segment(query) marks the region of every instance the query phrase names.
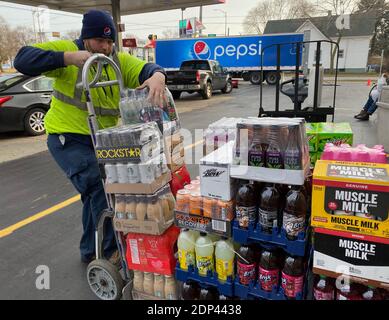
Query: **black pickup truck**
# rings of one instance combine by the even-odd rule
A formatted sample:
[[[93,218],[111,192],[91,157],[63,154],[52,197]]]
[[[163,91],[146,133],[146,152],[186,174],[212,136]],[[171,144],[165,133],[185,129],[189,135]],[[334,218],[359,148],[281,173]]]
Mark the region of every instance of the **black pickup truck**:
[[[222,67],[218,61],[212,60],[186,60],[188,61],[183,61],[178,71],[167,71],[167,85],[172,94],[175,99],[179,99],[182,92],[192,93],[197,92],[201,94],[204,99],[208,99],[212,97],[212,92],[216,90],[220,90],[224,93],[230,93],[232,90],[232,82],[231,75]]]

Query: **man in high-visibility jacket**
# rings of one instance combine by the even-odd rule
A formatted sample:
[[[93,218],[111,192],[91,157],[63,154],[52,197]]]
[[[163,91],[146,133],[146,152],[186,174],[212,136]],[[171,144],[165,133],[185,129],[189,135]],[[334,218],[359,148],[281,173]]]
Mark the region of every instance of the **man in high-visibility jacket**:
[[[116,53],[113,45],[116,35],[115,25],[112,18],[106,11],[92,10],[84,14],[80,39],[74,41],[66,40],[61,40],[26,46],[20,49],[14,63],[15,67],[19,72],[33,76],[43,74],[54,79],[51,106],[45,117],[45,126],[48,137],[47,144],[50,152],[55,160],[81,195],[83,206],[82,222],[83,226],[83,233],[80,243],[81,261],[88,263],[95,258],[95,237],[94,233],[98,219],[103,209],[108,208],[99,169],[94,150],[87,121],[88,114],[83,90],[75,85],[81,81],[83,64],[94,53],[102,53],[113,58],[120,68],[125,86],[129,88],[149,88],[149,99],[159,106],[163,104],[166,78],[166,73],[160,66],[142,61],[124,52]],[[91,89],[91,97],[97,116],[97,120],[100,129],[115,126],[118,120],[120,95],[118,86],[112,86]],[[103,248],[105,258],[116,264],[120,261],[116,245],[112,224],[108,223],[105,229]],[[115,74],[112,66],[104,66],[101,81],[115,80]],[[97,71],[92,68],[91,74]]]

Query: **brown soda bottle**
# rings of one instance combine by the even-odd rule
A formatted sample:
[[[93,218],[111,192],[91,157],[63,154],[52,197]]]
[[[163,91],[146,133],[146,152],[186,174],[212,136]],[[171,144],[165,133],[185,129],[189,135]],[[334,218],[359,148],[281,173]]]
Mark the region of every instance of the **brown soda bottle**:
[[[302,149],[300,145],[299,136],[299,124],[293,125],[288,126],[287,130],[288,134],[286,146],[284,156],[284,163],[285,169],[294,170],[302,170]]]
[[[243,285],[248,286],[250,282],[256,278],[256,254],[252,246],[242,245],[239,250],[237,256],[238,257],[237,262],[237,274],[239,278],[239,282]]]
[[[283,228],[286,232],[286,235],[289,240],[296,240],[299,233],[305,230],[306,222],[307,205],[306,200],[304,195],[301,191],[299,186],[292,186],[291,190],[287,194],[285,206],[283,213]]]
[[[379,288],[379,291],[382,298],[382,300],[389,300],[389,290],[381,288]]]
[[[276,247],[262,245],[263,249],[260,257],[258,271],[258,282],[261,289],[265,291],[272,291],[274,286],[278,287],[279,283],[280,276],[281,270],[281,258],[279,252]]]
[[[199,300],[218,300],[219,295],[218,290],[214,287],[204,287],[206,288],[201,288],[199,298]]]
[[[346,283],[341,286],[337,291],[336,301],[337,300],[362,300],[362,291],[361,286],[358,285],[354,283]]]
[[[256,199],[253,184],[245,183],[239,189],[236,198],[236,217],[239,223],[239,227],[242,228],[248,229],[250,224],[254,225],[256,221],[257,209]]]
[[[362,294],[362,299],[365,300],[383,300],[383,298],[379,290],[376,288],[372,286],[368,286]]]
[[[182,300],[198,300],[200,295],[200,288],[198,284],[194,281],[188,280],[187,282],[183,282],[182,284],[181,291],[181,296]]]
[[[335,288],[332,281],[330,279],[323,275],[316,275],[314,281],[313,294],[314,300],[334,300],[335,298]]]
[[[248,159],[248,164],[249,166],[260,167],[265,167],[266,149],[264,142],[265,142],[266,137],[263,135],[264,133],[262,126],[254,125],[253,128],[253,135],[251,143],[249,148]]]
[[[298,294],[303,295],[304,277],[304,261],[302,257],[287,256],[285,260],[284,266],[282,272],[281,284],[285,294],[286,298],[290,300],[294,300],[297,298]]]
[[[266,168],[283,169],[284,167],[283,155],[282,153],[280,139],[280,128],[276,126],[271,126],[269,133],[267,136],[267,140],[269,144],[269,145],[266,151]]]
[[[267,183],[263,189],[260,195],[258,210],[258,224],[262,227],[262,232],[267,233],[272,233],[272,228],[277,226],[279,208],[280,200],[280,195],[274,184]]]

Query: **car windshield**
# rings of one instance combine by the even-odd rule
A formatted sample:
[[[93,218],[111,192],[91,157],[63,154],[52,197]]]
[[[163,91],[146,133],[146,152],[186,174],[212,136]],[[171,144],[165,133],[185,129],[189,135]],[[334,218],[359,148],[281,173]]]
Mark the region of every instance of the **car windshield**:
[[[17,82],[23,78],[23,75],[19,74],[9,74],[11,75],[6,75],[0,76],[0,92],[5,90],[12,86],[13,84]]]
[[[210,70],[210,68],[208,62],[204,61],[184,61],[181,66],[181,70]]]

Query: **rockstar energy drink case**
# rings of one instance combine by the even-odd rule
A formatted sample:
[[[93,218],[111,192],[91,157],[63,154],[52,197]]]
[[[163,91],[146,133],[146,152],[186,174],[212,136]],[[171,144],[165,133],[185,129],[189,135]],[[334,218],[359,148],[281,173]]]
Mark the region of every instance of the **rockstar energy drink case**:
[[[335,230],[353,232],[373,236],[389,238],[389,221],[388,217],[389,207],[389,165],[383,164],[344,162],[319,160],[316,164],[313,176],[312,211],[311,224],[314,227],[318,227]]]

